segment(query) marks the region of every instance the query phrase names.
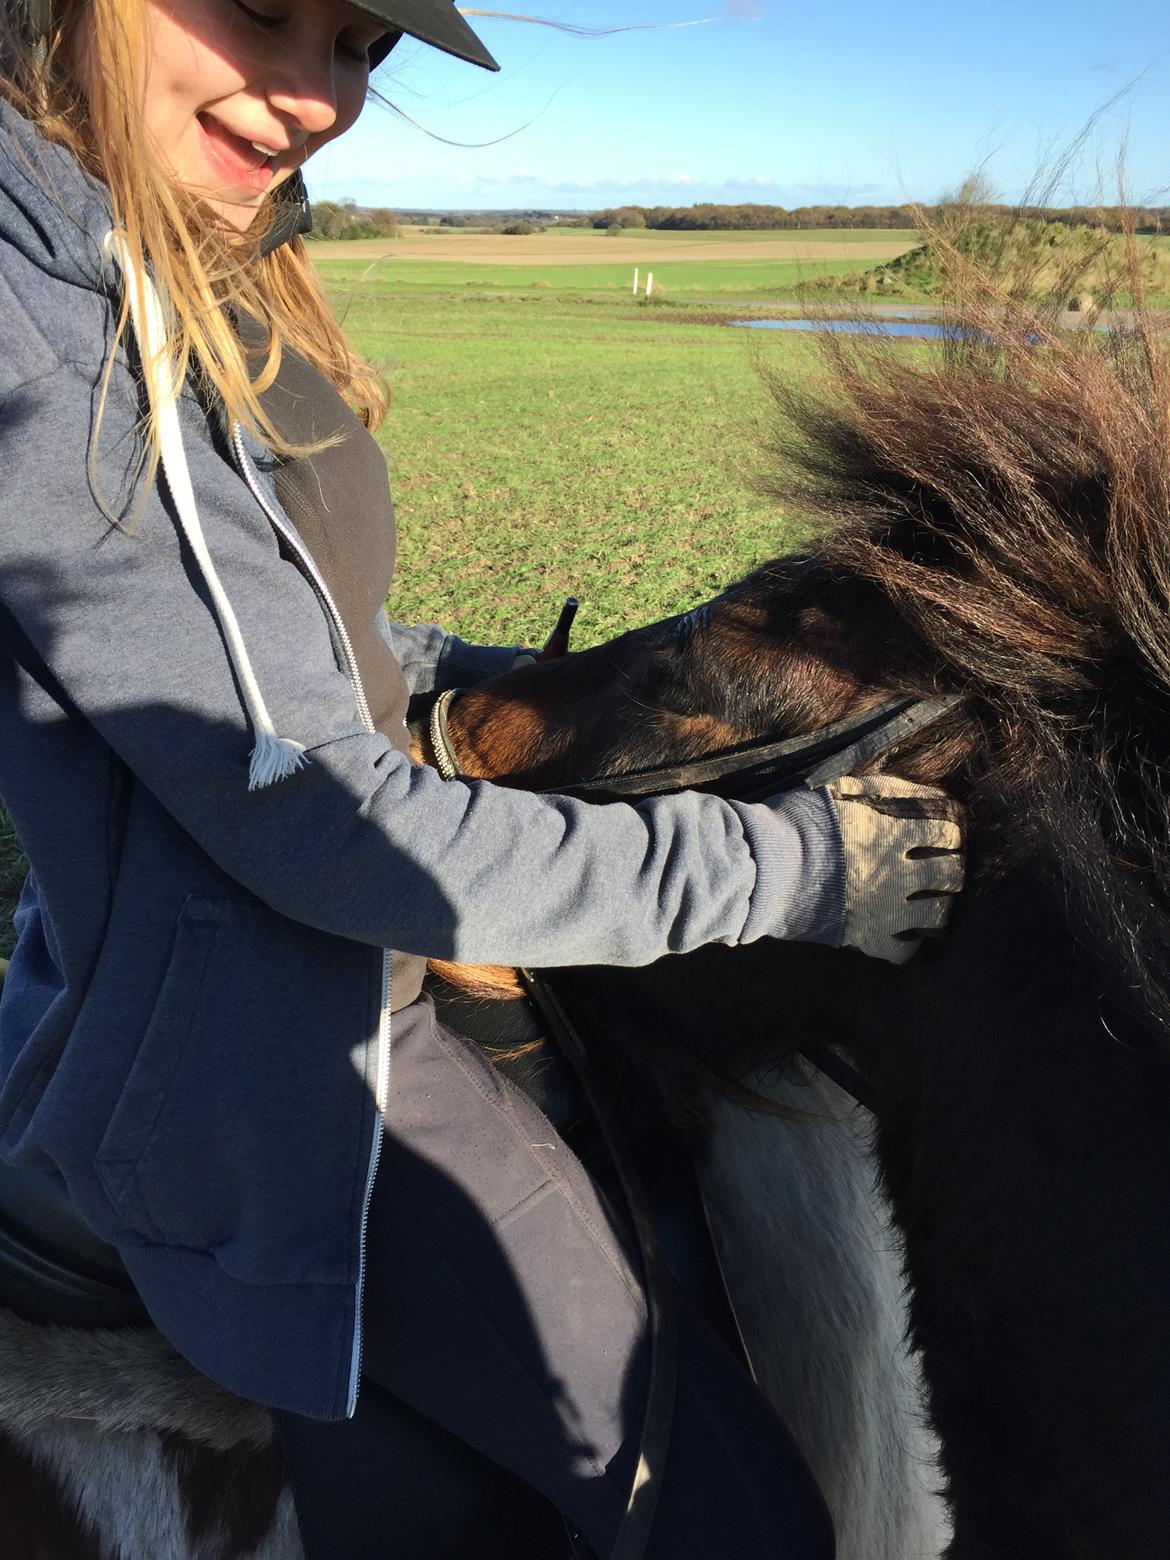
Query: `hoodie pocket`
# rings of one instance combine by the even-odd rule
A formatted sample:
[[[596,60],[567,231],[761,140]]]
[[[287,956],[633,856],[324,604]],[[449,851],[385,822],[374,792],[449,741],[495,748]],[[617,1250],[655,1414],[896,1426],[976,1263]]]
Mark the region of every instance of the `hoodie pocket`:
[[[94,1161],[108,1197],[127,1227],[150,1242],[214,1252],[221,1265],[250,1282],[348,1282],[353,1264],[351,1207],[373,1111],[355,1061],[377,1020],[370,1006],[372,950],[293,923],[247,896],[189,897],[179,916],[171,955],[154,1007]]]

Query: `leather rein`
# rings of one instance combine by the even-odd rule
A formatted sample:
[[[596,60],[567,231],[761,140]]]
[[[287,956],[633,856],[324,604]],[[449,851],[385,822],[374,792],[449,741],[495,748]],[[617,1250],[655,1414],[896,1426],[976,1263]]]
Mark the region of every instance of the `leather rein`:
[[[958,694],[921,699],[909,696],[891,699],[869,711],[797,737],[736,745],[683,764],[665,764],[589,778],[545,792],[597,801],[634,799],[695,788],[746,800],[801,784],[812,790],[855,771],[941,719],[964,701]],[[651,1350],[649,1383],[637,1467],[628,1502],[608,1560],[641,1560],[649,1540],[670,1441],[677,1377],[677,1325],[673,1308],[672,1280],[659,1244],[646,1194],[608,1102],[595,1079],[584,1043],[544,975],[523,969],[524,984],[575,1074],[603,1135],[620,1180],[639,1249],[647,1301]],[[432,762],[445,780],[468,780],[457,759],[448,728],[448,710],[462,689],[442,692],[432,705],[427,731]],[[809,1047],[801,1053],[862,1106],[873,1110],[873,1096],[862,1074],[829,1048]]]

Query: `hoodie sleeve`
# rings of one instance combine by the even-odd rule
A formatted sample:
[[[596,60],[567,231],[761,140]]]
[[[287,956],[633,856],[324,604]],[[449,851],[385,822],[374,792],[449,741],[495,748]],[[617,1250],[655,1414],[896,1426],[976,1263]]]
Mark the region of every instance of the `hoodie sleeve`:
[[[123,366],[111,380],[98,456],[87,466],[86,438],[96,401],[94,371],[67,364],[0,397],[0,596],[25,639],[30,667],[59,686],[59,703],[92,726],[220,868],[281,914],[350,939],[432,956],[538,966],[596,963],[636,965],[713,941],[736,943],[766,935],[838,942],[842,923],[840,844],[831,802],[809,792],[795,792],[774,806],[749,806],[695,794],[604,807],[473,783],[444,783],[433,770],[416,767],[358,719],[351,681],[339,665],[327,617],[307,579],[284,553],[259,503],[210,438],[204,414],[192,396],[180,402],[187,456],[207,545],[231,602],[275,729],[305,748],[305,766],[276,784],[248,791],[249,755],[254,739],[205,580],[181,536],[161,479],[122,529],[109,522],[100,504],[123,504],[138,459],[136,387]]]
[[[379,615],[378,626],[402,669],[411,695],[467,687],[509,671],[520,647],[498,647],[471,644],[433,624],[407,626],[390,619],[384,612]]]

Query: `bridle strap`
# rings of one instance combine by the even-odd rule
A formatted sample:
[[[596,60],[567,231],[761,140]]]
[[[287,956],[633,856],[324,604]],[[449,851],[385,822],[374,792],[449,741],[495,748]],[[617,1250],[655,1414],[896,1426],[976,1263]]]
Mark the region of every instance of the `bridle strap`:
[[[868,1078],[829,1045],[807,1045],[796,1047],[797,1052],[859,1105],[876,1117],[878,1113],[875,1091]]]
[[[733,779],[741,800],[754,792],[775,791],[802,782],[814,788],[864,765],[942,717],[962,702],[962,695],[955,694],[923,699],[907,696],[892,699],[858,716],[853,716],[801,736],[742,744],[681,765],[662,765],[594,777],[552,788],[555,793],[582,798],[635,798],[680,790],[711,788]]]
[[[921,699],[910,696],[896,697],[864,713],[796,737],[742,744],[681,765],[661,765],[592,777],[550,788],[550,793],[582,798],[639,798],[713,786],[734,779],[740,800],[802,782],[812,790],[844,775],[853,773],[961,705],[963,695],[950,694]],[[466,778],[449,735],[448,714],[451,703],[465,690],[447,689],[432,704],[428,725],[428,739],[435,767],[445,780]]]
[[[873,759],[887,753],[911,736],[932,725],[963,702],[963,696],[958,693],[913,701],[899,713],[896,709],[874,730],[860,736],[839,752],[829,757],[804,777],[803,783],[810,789],[815,789],[843,776],[854,774]]]

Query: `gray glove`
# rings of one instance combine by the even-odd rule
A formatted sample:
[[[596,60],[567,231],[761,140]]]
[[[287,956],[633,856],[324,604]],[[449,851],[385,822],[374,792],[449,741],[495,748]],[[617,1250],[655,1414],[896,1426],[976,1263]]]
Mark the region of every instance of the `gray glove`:
[[[826,787],[838,813],[843,845],[845,876],[845,908],[842,944],[896,964],[907,961],[920,946],[923,936],[939,932],[946,923],[954,895],[962,888],[964,877],[962,807],[940,790],[883,774],[840,777]]]

